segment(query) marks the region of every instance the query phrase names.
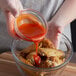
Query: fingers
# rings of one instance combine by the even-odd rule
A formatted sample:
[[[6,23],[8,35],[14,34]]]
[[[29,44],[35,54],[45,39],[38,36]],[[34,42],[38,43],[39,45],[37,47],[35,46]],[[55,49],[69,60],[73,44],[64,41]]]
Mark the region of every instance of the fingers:
[[[10,1],[7,8],[8,8],[8,9],[13,15],[13,16],[17,17],[15,16],[19,15],[20,10],[24,9],[23,8],[21,3],[20,0],[13,0],[13,2],[12,4],[12,0],[10,0]]]
[[[21,0],[0,0],[0,6],[3,11],[7,11],[11,12],[11,13],[15,18],[16,16],[17,15],[18,15],[21,9],[22,10],[23,9],[22,5],[20,1]]]
[[[8,32],[12,37],[17,38],[16,31],[15,33],[14,27],[15,17],[19,14],[20,10],[24,9],[23,8],[21,3],[20,0],[1,0],[0,3],[1,1],[0,6],[4,12],[6,19]]]
[[[47,36],[46,37],[52,41],[56,48],[59,48],[60,41],[62,30],[59,29],[61,28],[56,27],[58,26],[53,23],[48,23],[48,27]]]
[[[16,17],[17,14],[18,14],[18,12],[17,9],[11,5],[11,6],[10,5],[8,6],[9,8],[8,8],[8,11],[10,11],[13,16]],[[10,7],[9,6],[10,6]],[[7,10],[6,10],[7,11]]]
[[[7,25],[8,32],[12,37],[17,38],[17,37],[16,33],[14,29],[14,25],[15,17],[9,12],[4,12],[5,14]]]
[[[14,3],[13,4],[10,0],[9,7],[10,5],[9,9],[12,14],[16,17],[18,15],[19,15],[20,10],[24,9],[23,8],[22,4],[21,4],[20,0],[13,0]]]

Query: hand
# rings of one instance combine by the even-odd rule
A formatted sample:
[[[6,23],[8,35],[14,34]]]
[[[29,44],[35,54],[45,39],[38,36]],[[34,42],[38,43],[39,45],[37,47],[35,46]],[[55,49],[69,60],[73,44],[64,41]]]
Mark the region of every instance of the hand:
[[[60,47],[59,46],[60,40],[60,35],[62,32],[64,28],[65,27],[61,27],[56,24],[52,22],[48,22],[48,26],[47,37],[49,39],[53,42],[56,48]]]
[[[20,0],[0,0],[0,7],[5,13],[9,12],[14,16],[15,16],[19,13],[17,12],[24,8],[22,6]]]
[[[5,15],[8,29],[8,33],[9,32],[11,36],[15,37],[16,32],[15,34],[14,30],[14,21],[16,16],[18,15],[19,11],[23,9],[22,5],[21,4],[20,0],[0,0],[0,7],[3,11]]]

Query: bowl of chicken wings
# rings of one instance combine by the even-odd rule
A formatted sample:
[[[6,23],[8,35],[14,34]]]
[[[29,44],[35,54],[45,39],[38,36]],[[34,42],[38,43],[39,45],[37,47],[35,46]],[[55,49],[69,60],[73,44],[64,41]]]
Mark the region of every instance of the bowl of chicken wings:
[[[61,34],[60,44],[58,49],[56,48],[52,42],[52,41],[45,37],[42,41],[39,42],[38,47],[38,54],[37,54],[39,58],[36,58],[37,60],[34,59],[34,55],[36,55],[36,45],[32,42],[30,42],[22,40],[14,40],[12,46],[11,51],[12,49],[12,53],[16,62],[18,68],[22,75],[23,76],[60,76],[64,70],[67,64],[68,64],[72,57],[73,53],[71,42],[69,40],[64,34]],[[40,61],[39,63],[41,64],[37,65],[37,61],[38,59],[38,62],[40,57]]]

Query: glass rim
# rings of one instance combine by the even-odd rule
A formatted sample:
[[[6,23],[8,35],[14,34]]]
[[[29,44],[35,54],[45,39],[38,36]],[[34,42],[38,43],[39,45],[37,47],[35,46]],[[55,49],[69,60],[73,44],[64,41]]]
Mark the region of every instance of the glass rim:
[[[35,70],[45,70],[45,71],[48,71],[49,70],[49,71],[52,71],[58,69],[64,66],[71,60],[73,54],[73,47],[72,47],[72,44],[71,41],[67,38],[67,36],[64,35],[64,34],[62,34],[69,41],[70,45],[72,47],[71,49],[71,52],[68,58],[68,57],[65,62],[55,67],[50,67],[50,68],[40,68],[40,67],[31,66],[22,62],[21,60],[19,60],[19,58],[15,55],[15,52],[13,51],[13,48],[15,41],[17,41],[17,40],[14,40],[12,44],[11,50],[14,57],[19,63],[23,64],[25,67],[29,67],[30,69],[35,69]],[[19,41],[19,40],[18,41]]]

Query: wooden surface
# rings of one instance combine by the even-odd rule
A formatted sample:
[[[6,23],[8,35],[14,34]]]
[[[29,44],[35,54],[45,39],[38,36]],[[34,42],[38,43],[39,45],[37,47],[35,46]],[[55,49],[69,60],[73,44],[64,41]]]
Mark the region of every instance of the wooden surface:
[[[0,76],[21,76],[21,75],[18,70],[16,66],[15,62],[11,53],[2,53],[4,54],[0,54]],[[65,70],[64,71],[61,76],[76,76],[76,54],[74,54],[72,58],[70,63],[67,65]]]

